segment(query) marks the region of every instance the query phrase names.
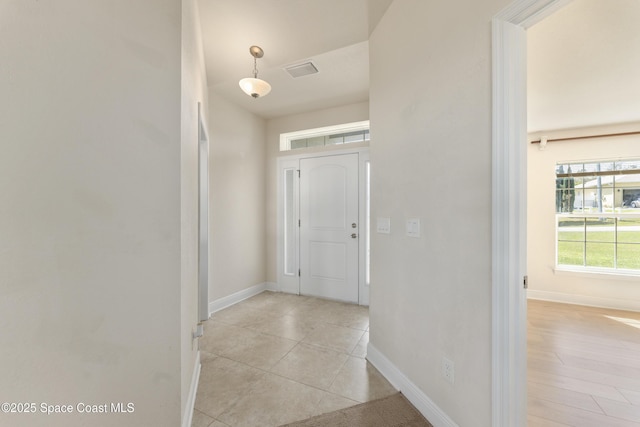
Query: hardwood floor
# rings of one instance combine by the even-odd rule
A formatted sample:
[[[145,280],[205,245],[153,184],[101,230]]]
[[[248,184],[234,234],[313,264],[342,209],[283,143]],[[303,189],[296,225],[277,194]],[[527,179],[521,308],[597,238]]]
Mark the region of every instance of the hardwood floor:
[[[597,427],[640,426],[640,313],[529,300],[528,305],[528,427],[553,427],[558,426]]]

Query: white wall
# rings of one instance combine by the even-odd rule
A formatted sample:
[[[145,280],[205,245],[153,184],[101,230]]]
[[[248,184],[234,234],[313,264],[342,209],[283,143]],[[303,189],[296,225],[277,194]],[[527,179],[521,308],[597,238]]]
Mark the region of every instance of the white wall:
[[[267,259],[267,280],[272,283],[277,283],[277,157],[300,154],[301,151],[279,152],[280,135],[284,133],[354,122],[369,120],[369,102],[352,104],[272,119],[267,122],[267,162],[266,181],[267,191],[266,203],[267,209],[266,223],[267,243],[266,251]],[[318,148],[305,151],[310,153],[325,151],[325,148]],[[334,150],[339,147],[333,146],[329,149]],[[354,144],[344,148],[354,148]]]
[[[636,0],[577,0],[569,3],[527,30],[527,125],[530,132],[554,129],[562,129],[636,121],[640,119],[640,84],[635,83],[640,72],[640,32],[637,25],[640,20],[640,3]]]
[[[180,55],[181,1],[175,0],[15,1],[0,4],[0,94],[0,196],[0,393],[3,401],[61,404],[127,402],[136,404],[133,414],[0,415],[0,424],[15,426],[177,426],[180,422],[180,213]]]
[[[265,244],[265,140],[266,124],[264,120],[227,101],[210,91],[209,95],[210,111],[210,186],[211,208],[210,218],[211,246],[211,262],[209,298],[212,302],[266,281]]]
[[[190,393],[195,393],[195,383],[192,384],[194,370],[198,367],[197,346],[193,341],[192,335],[198,322],[198,152],[199,148],[198,119],[198,104],[200,102],[204,121],[208,118],[208,107],[206,79],[198,6],[196,0],[182,0],[182,67],[181,84],[182,88],[181,105],[181,255],[181,408],[183,421],[192,408],[187,406]]]
[[[473,427],[491,425],[491,99],[491,18],[509,2],[505,0],[486,0],[475,2],[427,2],[420,0],[405,0],[393,2],[370,38],[371,84],[370,96],[372,191],[372,223],[378,217],[391,217],[391,235],[372,233],[371,268],[370,343],[458,425]],[[455,362],[455,382],[452,386],[440,375],[443,355]],[[405,236],[405,220],[409,218],[421,218],[422,237],[418,239]]]
[[[640,158],[640,136],[631,136],[591,139],[561,142],[549,142],[541,152],[539,144],[528,144],[528,249],[529,297],[572,303],[601,306],[614,308],[640,310],[640,278],[609,275],[555,272],[555,172],[557,162],[588,161],[601,159]],[[636,131],[640,126],[639,122],[620,125],[602,126],[531,134],[528,140],[537,140],[541,136],[552,138]]]

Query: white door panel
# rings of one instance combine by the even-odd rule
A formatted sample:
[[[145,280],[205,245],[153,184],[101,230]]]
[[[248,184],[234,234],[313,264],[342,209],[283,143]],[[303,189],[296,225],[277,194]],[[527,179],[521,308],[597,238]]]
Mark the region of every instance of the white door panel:
[[[300,160],[300,216],[301,220],[300,233],[300,285],[302,294],[311,295],[358,303],[358,242],[359,238],[358,213],[358,154],[347,154],[305,159]]]
[[[309,276],[314,279],[318,279],[342,281],[347,280],[347,245],[342,243],[313,241],[309,243]]]

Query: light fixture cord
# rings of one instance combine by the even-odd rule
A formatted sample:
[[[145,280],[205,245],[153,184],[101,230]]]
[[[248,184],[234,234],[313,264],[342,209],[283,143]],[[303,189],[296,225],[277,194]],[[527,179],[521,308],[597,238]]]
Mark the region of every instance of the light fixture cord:
[[[254,55],[254,68],[253,72],[254,74],[254,78],[258,79],[257,78],[258,71],[257,68],[257,59]]]

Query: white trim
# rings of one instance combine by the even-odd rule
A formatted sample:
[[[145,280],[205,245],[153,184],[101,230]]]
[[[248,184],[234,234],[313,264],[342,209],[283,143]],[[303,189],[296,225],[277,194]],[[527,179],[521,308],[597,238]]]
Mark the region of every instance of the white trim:
[[[586,306],[612,309],[630,311],[640,312],[640,301],[626,299],[606,298],[593,296],[572,294],[537,290],[528,290],[528,299],[545,301],[562,303]]]
[[[209,302],[209,310],[210,316],[214,313],[223,309],[231,306],[251,297],[261,293],[268,289],[271,284],[265,282],[245,289],[225,297]]]
[[[284,216],[284,207],[285,201],[283,189],[284,187],[284,170],[299,170],[299,158],[295,156],[293,157],[282,157],[277,160],[277,212],[277,253],[276,258],[277,266],[277,276],[278,290],[286,293],[299,294],[299,277],[297,274],[291,275],[284,272],[285,231]],[[294,186],[293,190],[294,198],[294,219],[299,219],[299,209],[298,198],[299,178],[297,173],[294,173]],[[295,252],[295,260],[294,273],[299,269],[299,262],[298,258],[299,252],[298,244],[299,240],[299,227],[295,227],[295,233],[294,240],[297,244],[293,249]]]
[[[606,268],[590,267],[578,266],[558,265],[553,269],[554,274],[561,275],[576,276],[586,278],[605,278],[609,280],[635,281],[636,282],[640,280],[640,270],[632,270],[622,269]]]
[[[275,292],[279,292],[279,287],[277,283],[271,282],[265,282],[265,290],[268,291]]]
[[[492,93],[493,97],[492,176],[492,427],[524,426],[526,422],[526,293],[521,283],[526,270],[526,136],[526,29],[566,5],[571,0],[516,0],[492,18]]]
[[[369,130],[370,126],[369,120],[364,121],[355,122],[318,128],[304,130],[285,133],[280,134],[280,151],[291,151],[291,141],[297,139],[307,138],[339,133],[345,133],[354,131]]]
[[[210,241],[210,226],[209,222],[210,200],[209,141],[207,127],[203,115],[201,102],[198,102],[198,218],[198,258],[197,262],[198,268],[198,320],[201,322],[207,320],[208,313],[209,287],[211,254]]]
[[[299,152],[295,151],[290,154],[283,155],[277,158],[279,162],[285,162],[293,160],[298,160],[302,159],[319,157],[332,156],[355,153],[359,154],[365,152],[369,152],[370,150],[369,146],[349,146],[350,144],[345,145],[339,147],[341,148],[335,148],[330,150],[326,150],[315,152]]]
[[[359,262],[359,285],[359,294],[358,305],[370,306],[370,287],[366,282],[366,269],[367,265],[366,261],[367,237],[367,227],[371,225],[366,223],[366,204],[367,200],[366,195],[367,188],[371,183],[367,183],[366,164],[370,161],[369,150],[359,152],[359,182],[358,186],[359,202]]]
[[[196,398],[197,391],[201,369],[200,357],[200,353],[198,350],[196,357],[196,364],[195,368],[193,372],[191,383],[183,417],[182,423],[182,427],[191,427],[192,421]]]
[[[492,304],[493,308],[492,327],[492,426],[497,427],[526,426],[526,344],[526,305],[525,290],[519,284],[525,273],[526,263],[526,73],[526,35],[524,29],[505,21],[493,19],[493,98],[494,120],[493,124],[492,253]]]
[[[276,257],[277,267],[277,291],[300,295],[300,285],[299,276],[284,275],[284,215],[283,170],[293,168],[300,169],[299,162],[303,159],[350,154],[359,154],[359,175],[358,192],[360,201],[359,208],[359,218],[360,224],[364,224],[364,216],[363,201],[365,197],[365,187],[363,177],[364,162],[369,159],[369,147],[349,147],[312,153],[304,152],[278,158],[277,163],[276,177],[278,185],[277,192],[277,253]],[[358,288],[359,292],[358,305],[369,305],[369,287],[364,282],[364,258],[359,256],[359,279]],[[295,184],[294,189],[296,210],[299,206],[299,181],[298,175],[294,175]],[[359,248],[361,254],[365,249],[360,238],[361,244]],[[296,257],[296,271],[299,267],[299,257]],[[299,242],[299,229],[297,229],[296,242]],[[295,211],[298,219],[299,219],[299,212]],[[299,246],[296,251],[299,255]]]
[[[440,408],[417,386],[406,377],[395,365],[369,342],[367,349],[367,360],[397,389],[402,392],[407,399],[416,407],[421,414],[425,416],[434,427],[459,427],[456,423]]]
[[[570,3],[573,0],[516,0],[497,14],[494,18],[506,22],[519,26],[525,29],[529,28],[560,9]]]

